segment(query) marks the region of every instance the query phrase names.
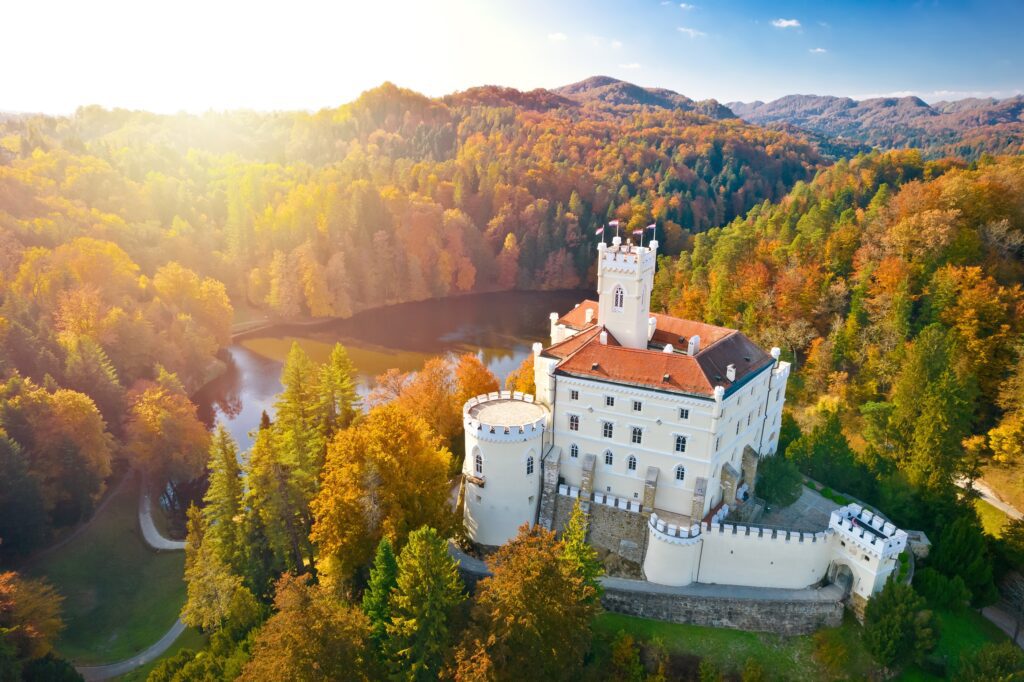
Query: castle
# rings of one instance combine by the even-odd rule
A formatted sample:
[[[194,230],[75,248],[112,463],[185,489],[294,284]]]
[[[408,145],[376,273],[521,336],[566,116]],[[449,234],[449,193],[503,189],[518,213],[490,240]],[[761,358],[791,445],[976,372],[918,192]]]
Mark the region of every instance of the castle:
[[[464,520],[469,539],[482,546],[499,546],[515,535],[524,522],[561,530],[577,501],[589,516],[589,542],[636,566],[646,581],[670,587],[706,583],[737,586],[798,589],[828,582],[840,582],[861,605],[885,584],[906,544],[908,534],[855,503],[832,511],[827,527],[809,533],[732,521],[728,513],[753,500],[759,461],[775,454],[790,367],[775,347],[768,354],[739,331],[649,312],[658,243],[638,247],[615,237],[611,245],[598,244],[598,301],[585,300],[565,315],[551,314],[550,345],[534,344],[536,395],[502,392],[472,398],[464,407],[466,454],[464,469]]]

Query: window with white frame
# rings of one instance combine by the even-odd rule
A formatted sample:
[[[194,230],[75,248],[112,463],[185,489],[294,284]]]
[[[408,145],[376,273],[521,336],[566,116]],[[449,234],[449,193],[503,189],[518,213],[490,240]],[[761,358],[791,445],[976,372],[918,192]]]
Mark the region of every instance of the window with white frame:
[[[632,405],[633,411],[637,412],[641,412],[642,410],[642,402],[637,400],[633,400]]]
[[[604,461],[607,466],[612,466],[614,462],[614,454],[609,450],[604,452]]]
[[[635,426],[631,428],[631,442],[635,444],[642,444],[642,428]]]
[[[605,396],[605,405],[608,407],[614,407],[615,403],[615,399],[614,396]]]
[[[682,465],[677,465],[674,470],[674,477],[677,482],[683,482],[685,478],[685,467]]]
[[[617,285],[614,290],[613,297],[613,309],[616,311],[622,311],[624,304],[624,290],[621,286]]]
[[[608,438],[613,438],[613,422],[604,421],[602,429],[603,437]]]
[[[687,436],[683,435],[675,435],[675,451],[682,453],[686,452],[687,442]]]
[[[579,391],[574,389],[570,391],[570,399],[573,400],[578,400],[579,398]]]
[[[570,444],[570,458],[578,458],[579,454],[579,446],[575,443]]]
[[[568,419],[569,425],[569,430],[574,431],[579,431],[579,419],[580,419],[578,415],[569,415]]]
[[[478,451],[474,458],[474,470],[476,475],[483,475],[483,461],[482,456]]]
[[[531,476],[534,472],[534,456],[528,456],[526,462],[526,474]]]
[[[690,415],[690,410],[687,408],[679,408],[679,418],[682,420],[688,420]]]
[[[637,459],[634,455],[630,455],[627,459],[627,470],[634,472],[637,470]]]

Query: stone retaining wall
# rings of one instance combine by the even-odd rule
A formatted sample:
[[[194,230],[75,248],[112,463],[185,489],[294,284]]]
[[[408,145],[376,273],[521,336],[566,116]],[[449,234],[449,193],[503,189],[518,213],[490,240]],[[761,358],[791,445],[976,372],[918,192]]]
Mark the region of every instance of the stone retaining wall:
[[[842,621],[844,605],[841,600],[765,600],[685,594],[671,594],[624,589],[606,585],[602,605],[609,611],[669,622],[775,633],[789,636],[810,634],[824,627],[838,627]]]
[[[647,518],[638,511],[628,511],[619,507],[614,507],[594,501],[590,504],[587,542],[597,549],[603,549],[618,555],[627,561],[637,564],[642,564],[647,532]],[[570,519],[576,498],[569,496],[558,494],[555,505],[553,528],[559,532],[563,530]]]

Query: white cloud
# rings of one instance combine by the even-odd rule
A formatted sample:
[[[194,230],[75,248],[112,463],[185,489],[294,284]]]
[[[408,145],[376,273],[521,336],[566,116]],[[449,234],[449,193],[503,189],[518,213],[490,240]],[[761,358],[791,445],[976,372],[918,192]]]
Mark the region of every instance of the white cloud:
[[[779,28],[799,28],[801,25],[798,19],[786,19],[780,18],[772,21],[771,23],[774,27]]]
[[[670,0],[662,0],[660,4],[663,6],[667,6],[672,4],[672,1]]]
[[[641,69],[641,64],[634,62],[630,63],[624,64],[619,64],[619,68],[624,69],[632,70]]]
[[[556,32],[552,33],[549,33],[547,37],[549,41],[554,42],[562,42],[567,41],[568,37],[565,33],[561,32]]]
[[[694,9],[697,7],[695,5],[686,3],[680,3],[680,8],[687,11],[690,10]]]
[[[617,40],[612,40],[611,43],[611,47],[614,49],[618,49],[622,48],[623,44],[621,41]]]
[[[817,47],[809,49],[809,52],[813,54],[823,54],[827,52],[827,49],[819,47]]]
[[[679,32],[684,34],[691,38],[694,38],[706,36],[707,34],[703,32],[693,28],[679,26],[677,29]]]

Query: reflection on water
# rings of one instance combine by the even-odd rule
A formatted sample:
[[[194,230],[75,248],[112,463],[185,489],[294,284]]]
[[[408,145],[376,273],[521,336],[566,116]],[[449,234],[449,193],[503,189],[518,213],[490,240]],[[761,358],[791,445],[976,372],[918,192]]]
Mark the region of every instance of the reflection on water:
[[[565,313],[590,292],[503,292],[399,305],[363,313],[346,320],[332,320],[316,326],[282,326],[270,334],[240,340],[227,349],[230,358],[228,371],[194,395],[202,419],[208,424],[223,421],[243,450],[252,445],[248,433],[257,426],[263,409],[272,415],[272,405],[281,388],[279,378],[283,360],[293,341],[298,341],[314,360],[323,363],[335,341],[345,344],[359,375],[359,391],[366,395],[374,377],[393,367],[405,371],[419,370],[427,358],[449,352],[474,352],[502,380],[523,361],[535,341],[548,342],[549,312]]]

